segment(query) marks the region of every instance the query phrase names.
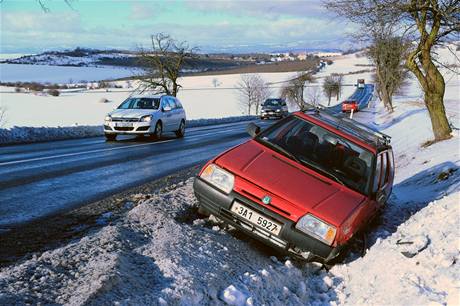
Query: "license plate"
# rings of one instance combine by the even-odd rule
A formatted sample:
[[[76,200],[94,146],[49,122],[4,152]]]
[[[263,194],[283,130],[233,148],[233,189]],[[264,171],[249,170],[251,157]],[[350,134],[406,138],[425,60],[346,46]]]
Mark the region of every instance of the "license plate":
[[[114,124],[116,125],[114,126],[119,127],[133,127],[133,124],[128,122],[118,122]]]
[[[282,225],[272,220],[267,218],[253,210],[237,202],[232,205],[231,210],[232,212],[250,222],[255,225],[264,229],[271,233],[277,235],[280,233]]]

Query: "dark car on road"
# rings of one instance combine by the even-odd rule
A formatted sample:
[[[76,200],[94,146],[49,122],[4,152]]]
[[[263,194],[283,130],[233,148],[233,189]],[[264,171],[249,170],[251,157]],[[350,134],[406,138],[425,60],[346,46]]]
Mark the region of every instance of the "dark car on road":
[[[247,127],[252,139],[221,154],[207,163],[194,181],[194,191],[200,206],[199,211],[205,215],[211,214],[251,236],[263,242],[307,260],[329,263],[346,249],[357,235],[365,232],[367,224],[383,209],[392,190],[394,173],[393,155],[389,137],[347,118],[337,118],[323,111],[314,110],[294,113],[263,131],[253,123]]]
[[[266,119],[275,118],[282,118],[288,115],[288,109],[285,100],[280,98],[269,98],[271,99],[266,99],[261,105],[261,112],[260,116],[262,120]]]

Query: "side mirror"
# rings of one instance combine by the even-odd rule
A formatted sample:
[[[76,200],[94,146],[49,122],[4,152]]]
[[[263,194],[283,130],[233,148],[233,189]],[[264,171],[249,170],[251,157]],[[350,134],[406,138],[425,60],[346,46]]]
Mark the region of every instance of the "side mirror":
[[[249,123],[247,126],[246,130],[251,137],[253,138],[257,136],[260,132],[260,127],[258,126],[254,123]]]
[[[171,111],[171,107],[169,106],[164,106],[163,108],[163,112],[166,112]]]

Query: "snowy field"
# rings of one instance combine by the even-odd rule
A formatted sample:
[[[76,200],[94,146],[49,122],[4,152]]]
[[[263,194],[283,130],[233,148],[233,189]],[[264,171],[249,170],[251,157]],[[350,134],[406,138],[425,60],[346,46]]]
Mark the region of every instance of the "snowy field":
[[[140,194],[126,215],[115,219],[111,213],[102,214],[100,219],[101,227],[82,238],[0,270],[0,304],[44,304],[99,305],[103,304],[208,305],[222,304],[239,305],[458,305],[460,297],[460,245],[458,237],[460,226],[460,172],[459,131],[455,130],[452,139],[422,149],[421,144],[432,138],[428,114],[417,99],[416,86],[411,86],[413,92],[395,98],[395,112],[387,115],[379,102],[360,114],[359,120],[371,124],[391,136],[396,162],[395,186],[383,216],[368,237],[368,250],[363,257],[351,256],[344,264],[336,265],[329,271],[322,270],[318,264],[298,262],[279,256],[260,244],[216,223],[216,219],[199,219],[195,213],[197,204],[192,187],[192,178],[180,183],[159,194]],[[451,108],[459,102],[452,100],[447,106]],[[460,120],[457,115],[451,122],[458,125]],[[449,87],[448,96],[454,96],[453,87]]]
[[[13,82],[20,81],[24,82],[59,83],[68,83],[85,82],[114,79],[132,76],[138,73],[135,69],[118,67],[80,67],[62,66],[40,65],[16,64],[10,64],[0,63],[0,81],[5,82]]]
[[[15,93],[13,88],[0,87],[1,106],[6,110],[6,116],[3,128],[9,128],[16,126],[39,127],[48,127],[86,125],[101,125],[106,114],[115,108],[130,94],[131,86],[136,86],[135,82],[128,83],[121,81],[117,83],[125,88],[121,89],[110,89],[109,93],[104,90],[87,90],[68,92],[62,91],[60,97],[29,93]],[[236,89],[241,78],[241,74],[228,74],[230,75],[184,77],[180,83],[183,87],[178,96],[184,106],[188,119],[217,118],[246,115],[247,110],[239,101],[239,93]],[[308,99],[310,94],[315,91],[321,96],[321,104],[327,104],[327,100],[322,91],[321,86],[323,77],[332,73],[342,73],[351,72],[364,69],[358,64],[368,64],[367,58],[350,55],[339,57],[332,65],[326,67],[322,72],[317,75],[317,83],[306,89],[305,98]],[[260,74],[264,81],[272,84],[272,96],[277,97],[284,82],[294,77],[296,73],[291,72],[287,73],[266,73]],[[370,74],[344,76],[344,83],[350,85],[355,84],[357,79],[363,77],[369,80]],[[341,100],[332,99],[331,105],[336,104],[353,93],[355,86],[344,86]],[[100,69],[91,67],[66,67],[48,66],[51,69],[80,69],[85,75],[96,76],[91,72],[83,72],[87,69]],[[18,64],[19,69],[40,69],[47,66]],[[59,73],[50,71],[46,76],[38,74],[37,79],[55,76],[59,78]],[[3,70],[0,80],[5,81],[11,77],[8,72],[5,80]],[[100,103],[103,98],[109,99],[109,103]],[[104,73],[110,73],[110,70],[101,68]],[[70,75],[67,75],[63,82],[67,82]],[[74,81],[80,78],[73,77]],[[17,73],[13,69],[12,74]],[[217,82],[218,86],[213,86]]]

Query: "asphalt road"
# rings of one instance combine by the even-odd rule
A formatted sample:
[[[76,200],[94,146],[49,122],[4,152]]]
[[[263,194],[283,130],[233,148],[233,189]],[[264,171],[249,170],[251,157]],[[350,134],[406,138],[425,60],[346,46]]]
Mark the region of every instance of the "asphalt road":
[[[236,123],[195,128],[188,129],[185,137],[181,139],[166,135],[159,142],[129,137],[119,137],[118,142],[106,142],[104,137],[100,137],[0,147],[0,228],[13,226],[65,210],[72,209],[103,198],[118,192],[170,174],[208,160],[226,149],[236,145],[249,138],[245,130],[248,122]],[[262,127],[268,127],[273,121],[256,121]]]
[[[104,198],[126,189],[134,187],[206,161],[223,151],[244,141],[250,137],[245,130],[248,122],[235,123],[187,129],[186,137],[181,139],[166,135],[159,141],[144,140],[132,137],[119,137],[118,142],[106,142],[104,137],[100,137],[0,147],[0,229],[16,226],[33,220],[73,209]],[[360,108],[364,108],[372,98],[373,86],[368,84],[362,89],[357,89],[351,98],[360,100]],[[263,128],[269,126],[273,121],[256,121]],[[331,108],[332,112],[341,113],[340,105]]]

